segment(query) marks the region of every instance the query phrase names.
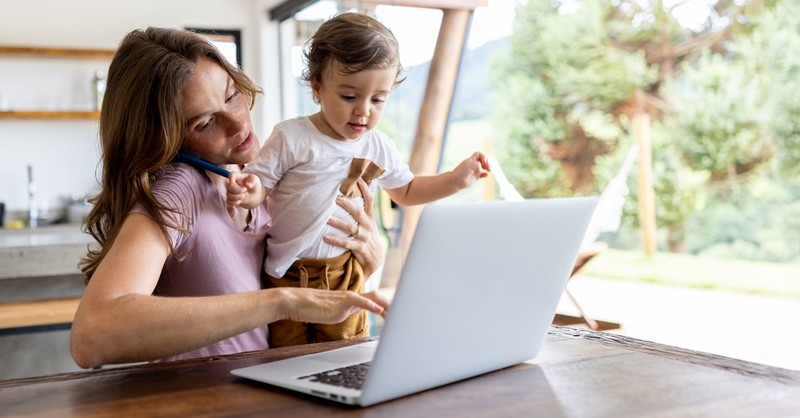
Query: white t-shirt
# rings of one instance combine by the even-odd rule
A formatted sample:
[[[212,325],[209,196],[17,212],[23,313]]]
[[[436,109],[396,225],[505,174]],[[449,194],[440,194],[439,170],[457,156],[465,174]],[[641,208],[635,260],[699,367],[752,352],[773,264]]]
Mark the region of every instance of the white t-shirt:
[[[355,141],[337,140],[321,133],[306,116],[279,122],[265,142],[256,161],[248,166],[245,171],[259,176],[264,187],[272,189],[268,206],[272,219],[272,226],[267,241],[267,257],[264,270],[273,277],[282,277],[293,262],[300,258],[330,258],[342,254],[345,249],[327,244],[321,239],[325,234],[348,235],[344,232],[326,225],[332,214],[347,219],[352,217],[335,203],[340,184],[347,178],[352,160],[358,158],[370,160],[385,170],[370,186],[372,192],[376,190],[375,182],[384,189],[394,189],[408,184],[414,176],[397,148],[387,136],[371,129]]]

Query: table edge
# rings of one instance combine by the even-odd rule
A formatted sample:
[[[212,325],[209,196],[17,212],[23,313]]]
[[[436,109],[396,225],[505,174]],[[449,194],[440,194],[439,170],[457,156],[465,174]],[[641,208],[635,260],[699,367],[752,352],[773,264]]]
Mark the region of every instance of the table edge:
[[[747,376],[766,378],[789,384],[800,384],[800,371],[762,364],[720,355],[683,348],[612,333],[578,328],[553,325],[549,331],[549,335],[569,339],[581,339],[594,343],[617,348],[622,348],[634,351],[685,362],[724,370]]]

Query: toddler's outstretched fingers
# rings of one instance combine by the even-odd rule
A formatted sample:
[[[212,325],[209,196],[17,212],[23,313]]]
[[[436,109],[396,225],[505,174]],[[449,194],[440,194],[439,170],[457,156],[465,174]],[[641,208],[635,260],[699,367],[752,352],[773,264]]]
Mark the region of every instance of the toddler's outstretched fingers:
[[[482,168],[487,171],[491,171],[488,159],[485,154],[478,152],[477,151],[478,156],[478,160],[480,163]]]
[[[243,193],[244,191],[243,187],[240,184],[240,173],[231,173],[228,178],[228,182],[226,186],[228,192],[229,198],[233,195],[237,195]]]
[[[236,184],[236,179],[237,173],[235,172],[230,172],[229,176],[228,177],[228,183],[231,184]]]

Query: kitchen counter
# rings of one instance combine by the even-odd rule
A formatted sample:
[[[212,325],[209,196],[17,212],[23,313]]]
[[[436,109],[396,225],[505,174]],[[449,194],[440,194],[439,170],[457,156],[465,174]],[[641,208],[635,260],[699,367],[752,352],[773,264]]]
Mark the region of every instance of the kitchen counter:
[[[0,380],[72,372],[80,370],[70,356],[69,342],[71,322],[84,288],[84,277],[77,266],[81,258],[86,255],[88,245],[94,241],[90,236],[82,232],[78,223],[41,226],[35,229],[0,229],[0,351],[2,358],[0,365]]]
[[[50,225],[32,229],[0,229],[0,280],[34,277],[58,276],[80,274],[78,263],[81,257],[85,256],[89,244],[93,242],[91,236],[82,232],[79,224]]]

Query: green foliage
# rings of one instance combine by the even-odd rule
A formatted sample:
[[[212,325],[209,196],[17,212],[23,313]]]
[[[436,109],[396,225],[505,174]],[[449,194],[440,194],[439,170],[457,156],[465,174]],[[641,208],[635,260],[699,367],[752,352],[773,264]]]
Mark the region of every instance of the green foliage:
[[[738,64],[717,54],[704,53],[696,65],[685,65],[681,81],[675,84],[668,95],[676,110],[664,123],[676,134],[675,139],[693,169],[708,171],[714,179],[722,179],[744,173],[772,157],[774,138],[769,126],[772,111],[767,86],[768,82],[763,75],[755,75],[747,71],[744,65]]]
[[[612,8],[609,2],[582,2],[578,13],[561,14],[558,7],[542,2],[529,2],[517,10],[515,32],[510,41],[510,53],[505,61],[499,61],[495,81],[499,97],[494,108],[495,125],[499,127],[497,149],[512,181],[525,196],[562,196],[572,194],[559,162],[550,155],[549,144],[557,142],[569,144],[577,127],[589,138],[591,149],[616,149],[617,144],[629,127],[626,115],[615,115],[612,110],[630,97],[635,90],[645,88],[656,80],[655,69],[649,68],[642,52],[628,53],[615,47],[613,40],[606,36],[606,20]]]
[[[498,83],[498,89],[505,96],[517,96],[525,101],[515,103],[521,105],[522,113],[504,114],[503,121],[516,117],[533,124],[531,133],[545,141],[569,140],[573,123],[577,122],[590,129],[590,134],[601,133],[597,140],[608,141],[618,132],[620,124],[608,113],[613,107],[630,98],[635,90],[645,88],[656,80],[655,69],[649,68],[643,52],[628,53],[615,47],[613,40],[607,36],[605,18],[609,15],[611,6],[605,2],[582,2],[579,12],[563,15],[557,9],[543,2],[530,2],[517,10],[515,32],[511,39],[511,52]]]
[[[652,175],[657,219],[659,226],[675,231],[682,229],[687,219],[696,209],[702,199],[703,186],[707,180],[705,173],[689,170],[681,157],[679,149],[676,145],[671,130],[656,121],[651,128],[651,141],[653,158],[652,165]],[[638,207],[631,205],[626,212],[630,225],[638,226]],[[637,202],[639,198],[635,183],[631,190],[630,200]]]
[[[788,174],[799,174],[800,152],[800,55],[788,52],[800,50],[800,5],[793,1],[776,1],[773,8],[751,16],[752,24],[749,31],[738,36],[726,45],[727,53],[723,54],[706,51],[697,61],[683,64],[681,77],[667,89],[667,100],[673,103],[675,110],[666,122],[672,128],[688,162],[693,169],[709,171],[712,179],[718,181],[749,173],[758,173],[778,167]]]
[[[738,39],[731,49],[741,58],[749,72],[767,80],[766,90],[769,96],[768,109],[771,115],[769,126],[775,140],[774,146],[775,152],[779,159],[778,164],[785,174],[792,175],[800,174],[800,55],[795,51],[800,51],[800,3],[788,0],[777,1],[773,9],[755,17],[756,28],[751,35]]]
[[[632,134],[626,111],[636,90],[646,91],[661,112],[652,122],[653,174],[658,222],[672,245],[684,241],[691,252],[770,260],[800,259],[800,243],[788,237],[800,236],[799,194],[786,191],[800,186],[789,180],[800,175],[800,56],[800,2],[785,0],[754,1],[720,0],[708,6],[707,20],[690,28],[680,24],[670,9],[681,6],[681,2],[608,0],[553,2],[528,1],[519,5],[508,58],[497,67],[494,79],[497,92],[494,119],[500,140],[496,147],[509,179],[527,196],[557,196],[571,193],[552,145],[564,146],[580,134],[610,153],[600,153],[593,168],[596,179],[595,191],[602,189],[619,166]],[[625,225],[638,224],[635,178],[630,179],[631,198],[625,208]],[[767,193],[764,178],[773,182],[775,190]]]
[[[800,261],[800,212],[800,179],[787,180],[771,177],[764,177],[738,186],[711,190],[702,211],[697,212],[690,220],[689,229],[694,232],[687,236],[686,245],[689,252],[700,255],[718,257],[779,262]]]
[[[504,166],[508,168],[509,179],[523,195],[540,197],[566,194],[569,189],[558,164],[549,157],[546,147],[534,142],[535,135],[563,135],[562,128],[555,120],[552,107],[541,106],[533,100],[533,96],[542,97],[535,91],[542,91],[544,87],[539,81],[515,72],[503,80],[507,88],[502,95],[504,100],[497,100],[495,110],[496,114],[514,115],[512,114],[531,115],[526,117],[510,118],[498,126],[498,138],[509,138],[509,141],[498,141],[497,153]]]

